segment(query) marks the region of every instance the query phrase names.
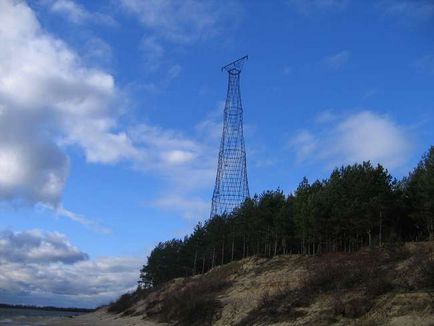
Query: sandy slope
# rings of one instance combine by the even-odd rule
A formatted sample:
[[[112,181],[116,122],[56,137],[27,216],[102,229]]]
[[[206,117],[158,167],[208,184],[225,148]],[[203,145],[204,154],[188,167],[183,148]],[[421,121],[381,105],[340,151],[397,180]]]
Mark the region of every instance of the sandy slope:
[[[299,286],[311,262],[317,258],[297,255],[276,256],[271,259],[252,257],[215,268],[204,275],[186,279],[176,279],[169,282],[159,290],[150,294],[145,298],[135,303],[130,313],[137,316],[130,317],[108,314],[105,309],[92,313],[73,318],[62,318],[49,321],[47,325],[140,325],[163,325],[156,322],[161,313],[161,302],[186,287],[199,278],[229,280],[231,285],[218,293],[217,299],[221,302],[221,308],[214,317],[212,325],[236,325],[257,308],[265,293],[274,293],[283,288],[293,288]],[[334,314],[332,308],[333,294],[319,295],[311,305],[294,308],[300,315],[296,318],[282,318],[278,321],[258,320],[247,325],[381,325],[400,326],[409,325],[434,326],[434,307],[433,294],[426,291],[405,291],[401,290],[388,292],[376,298],[371,309],[365,314],[358,318],[350,318]],[[394,271],[397,276],[412,263],[411,257],[383,267]],[[434,248],[434,242],[425,242],[405,245],[412,252],[425,247]],[[349,292],[341,298],[347,299],[358,294]],[[143,318],[148,315],[152,320]],[[410,278],[413,272],[410,267]]]

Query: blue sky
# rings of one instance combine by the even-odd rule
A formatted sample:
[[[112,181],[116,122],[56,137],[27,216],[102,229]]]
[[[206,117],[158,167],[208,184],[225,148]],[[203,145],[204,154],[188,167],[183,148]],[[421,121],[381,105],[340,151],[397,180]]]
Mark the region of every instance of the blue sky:
[[[0,3],[0,198],[0,302],[89,306],[106,302],[135,285],[139,268],[154,245],[160,241],[188,234],[198,221],[208,217],[215,173],[227,78],[219,67],[246,54],[250,56],[241,77],[250,194],[279,187],[287,193],[295,189],[304,175],[311,180],[326,177],[335,166],[368,160],[385,165],[398,179],[408,173],[432,143],[434,115],[434,4],[429,0],[360,1],[352,0],[198,1],[152,1],[127,0],[93,1],[51,0],[17,1],[7,0]]]

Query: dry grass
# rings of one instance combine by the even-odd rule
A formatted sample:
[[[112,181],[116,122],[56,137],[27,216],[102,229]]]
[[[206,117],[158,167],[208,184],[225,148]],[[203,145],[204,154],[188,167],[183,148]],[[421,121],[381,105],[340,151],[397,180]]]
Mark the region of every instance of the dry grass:
[[[303,324],[327,325],[336,322],[368,324],[415,313],[429,314],[429,304],[434,288],[434,259],[433,244],[417,243],[372,250],[364,249],[354,253],[332,253],[314,257],[284,256],[267,259],[253,257],[245,260],[216,267],[204,275],[170,281],[160,289],[151,294],[144,292],[134,292],[122,296],[108,308],[112,313],[133,314],[141,314],[162,322],[179,325],[207,325],[216,324],[223,325],[234,324],[245,325],[293,322]],[[137,308],[137,303],[142,300],[142,308]],[[405,303],[406,298],[420,298],[412,299]]]
[[[216,313],[221,307],[221,302],[217,299],[217,295],[232,284],[228,281],[224,280],[210,279],[202,277],[188,283],[182,288],[169,293],[163,301],[160,314],[161,321],[168,322],[175,322],[179,325],[210,325]]]
[[[156,289],[143,289],[139,287],[133,292],[130,292],[122,295],[115,301],[110,304],[107,309],[108,312],[114,314],[118,314],[122,313],[124,316],[131,315],[135,313],[133,306],[140,300],[145,298],[152,292],[156,291]]]
[[[331,305],[332,312],[336,316],[340,315],[349,318],[358,318],[368,312],[372,307],[377,297],[395,289],[396,285],[392,283],[394,276],[390,265],[407,258],[409,254],[403,249],[395,249],[393,250],[367,250],[349,254],[341,253],[333,253],[325,254],[319,257],[312,258],[306,267],[307,271],[303,277],[300,286],[293,288],[287,286],[271,293],[267,291],[260,297],[257,308],[251,311],[248,316],[241,321],[238,325],[250,325],[256,323],[269,323],[294,320],[306,313],[304,309],[299,308],[311,306],[320,295],[332,296]],[[354,293],[348,298],[347,293]]]

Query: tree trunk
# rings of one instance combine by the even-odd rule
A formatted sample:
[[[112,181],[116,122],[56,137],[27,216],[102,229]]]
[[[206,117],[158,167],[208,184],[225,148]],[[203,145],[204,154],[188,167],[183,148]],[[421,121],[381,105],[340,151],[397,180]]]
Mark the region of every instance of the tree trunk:
[[[430,241],[434,240],[434,220],[432,216],[430,217],[428,217],[427,226],[429,239]]]
[[[234,242],[235,242],[233,237],[232,241],[231,252],[231,261],[235,260],[234,259]]]
[[[379,233],[379,245],[381,248],[382,244],[382,211],[380,211],[380,218]]]
[[[225,246],[225,242],[223,239],[222,246],[222,256],[221,263],[223,266],[224,262],[224,252]]]
[[[278,255],[277,254],[277,248],[278,246],[277,237],[276,235],[274,246],[274,256]]]
[[[268,255],[270,258],[271,254],[272,247],[271,243],[269,243],[268,248]]]
[[[303,254],[307,253],[305,251],[305,238],[304,233],[303,231],[302,237],[301,248],[302,254]]]
[[[193,275],[196,275],[196,271],[197,267],[196,269],[197,261],[197,249],[196,247],[194,258],[193,271]]]
[[[368,237],[368,244],[370,248],[372,245],[372,243],[371,230],[369,230],[367,231]]]

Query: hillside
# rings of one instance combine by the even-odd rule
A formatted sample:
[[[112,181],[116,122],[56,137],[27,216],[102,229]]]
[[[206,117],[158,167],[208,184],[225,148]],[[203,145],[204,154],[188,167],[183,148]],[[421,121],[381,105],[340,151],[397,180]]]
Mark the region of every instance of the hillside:
[[[186,325],[352,325],[434,325],[434,242],[409,243],[392,249],[363,249],[354,253],[332,253],[314,257],[298,255],[281,255],[270,259],[257,257],[253,257],[216,267],[205,274],[187,278],[177,278],[154,290],[140,290],[122,297],[108,308],[118,321],[149,324],[153,322]]]

